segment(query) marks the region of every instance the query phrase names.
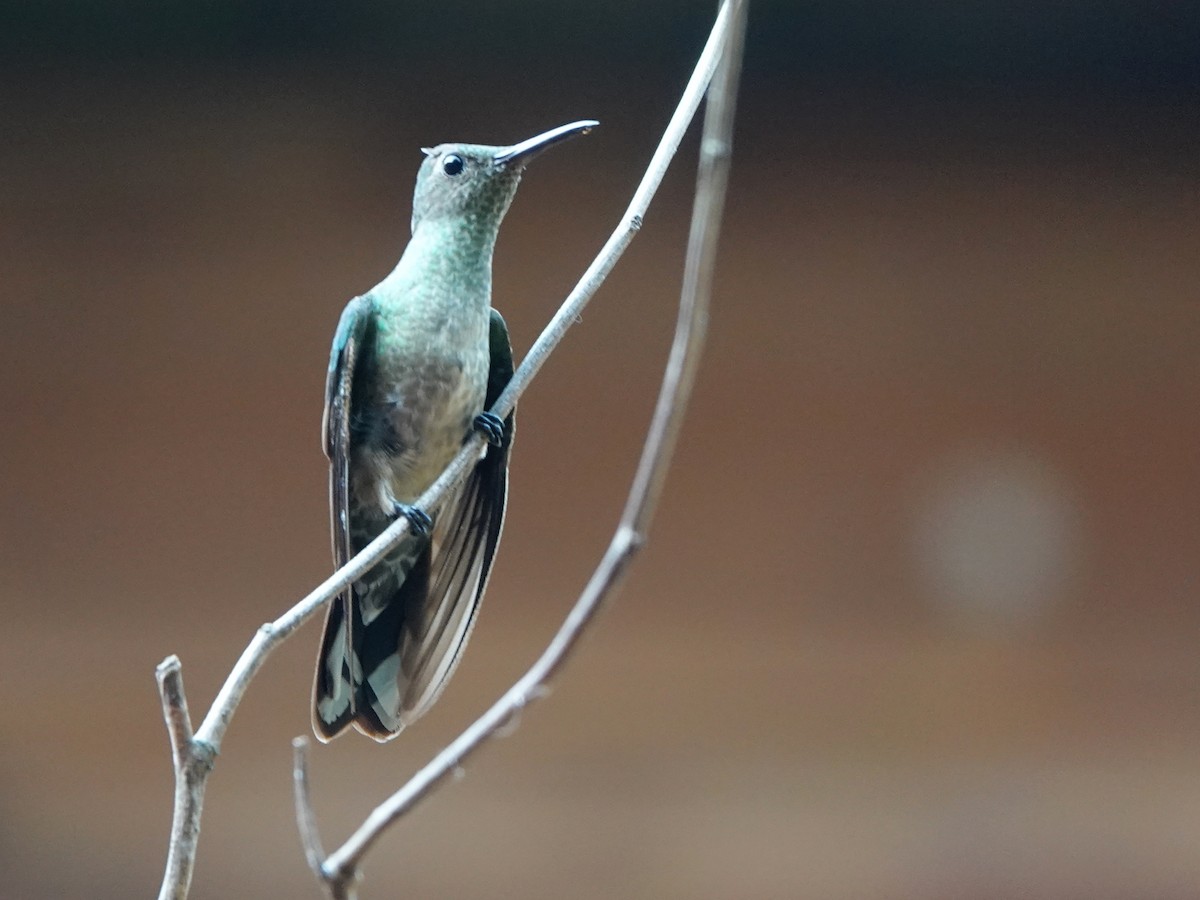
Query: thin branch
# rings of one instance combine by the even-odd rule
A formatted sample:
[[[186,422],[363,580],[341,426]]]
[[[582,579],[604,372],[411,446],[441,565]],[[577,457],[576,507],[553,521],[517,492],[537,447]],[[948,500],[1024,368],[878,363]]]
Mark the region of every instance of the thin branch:
[[[325,882],[335,898],[346,884],[357,883],[364,856],[388,828],[449,777],[489,737],[498,732],[526,706],[546,695],[545,685],[562,666],[603,603],[615,592],[637,550],[644,544],[645,534],[654,512],[692,387],[704,340],[718,236],[728,178],[734,111],[744,38],[746,0],[726,0],[696,72],[700,73],[721,59],[720,73],[709,91],[696,194],[676,334],[657,405],[626,507],[607,551],[564,622],[539,659],[496,703],[393,795],[375,809],[346,843],[327,858],[322,869]],[[689,90],[708,81],[707,74],[689,84]]]
[[[186,897],[192,874],[204,797],[204,784],[214,759],[211,748],[194,738],[183,682],[181,664],[178,656],[170,655],[156,668],[156,678],[171,743],[175,782],[173,821],[165,873],[159,896],[160,900],[182,900]]]
[[[293,774],[294,800],[297,820],[307,861],[314,874],[321,877],[326,856],[320,837],[311,803],[307,761],[309,741],[306,737],[298,737],[293,740]]]
[[[746,4],[739,2],[733,14],[723,62],[708,92],[695,196],[676,332],[653,419],[621,522],[643,537],[656,508],[694,382],[706,334],[716,254],[728,182],[737,89],[740,78],[746,18]]]
[[[176,773],[176,793],[168,860],[159,900],[183,900],[189,891],[207,779],[233,716],[250,683],[274,650],[335,597],[379,563],[408,534],[408,518],[400,517],[363,550],[280,617],[261,626],[235,664],[198,729],[186,740],[187,753],[173,750]],[[490,411],[504,419],[607,276],[641,226],[644,215],[711,81],[729,25],[731,0],[726,0],[719,12],[712,31],[691,78],[644,175],[620,223],[530,351]],[[440,500],[464,479],[479,457],[484,437],[475,434],[416,504],[422,508],[436,508]],[[181,735],[164,699],[164,710],[174,746]],[[180,679],[179,704],[170,710],[186,708]],[[160,670],[172,663],[177,670],[179,663],[173,656],[160,665]]]
[[[644,216],[704,96],[720,58],[721,48],[729,29],[731,0],[725,0],[718,12],[712,29],[688,83],[639,184],[618,226],[528,353],[491,411],[501,417],[508,414],[546,359],[561,341],[569,327],[576,322],[588,302],[604,280],[642,225]]]
[[[183,685],[181,663],[177,655],[170,655],[156,669],[156,678],[163,707],[164,719],[167,723],[173,756],[177,766],[181,765],[186,756],[188,748],[193,738],[192,724]]]

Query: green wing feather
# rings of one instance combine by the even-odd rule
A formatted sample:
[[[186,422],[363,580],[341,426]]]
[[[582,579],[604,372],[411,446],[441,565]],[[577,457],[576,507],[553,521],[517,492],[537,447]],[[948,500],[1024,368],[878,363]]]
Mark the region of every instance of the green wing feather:
[[[353,555],[350,537],[349,496],[349,478],[353,383],[361,352],[372,318],[370,300],[358,296],[349,302],[341,315],[332,344],[326,383],[323,422],[323,446],[330,463],[330,501],[332,548],[336,568],[340,568]],[[351,592],[349,588],[329,604],[314,684],[313,725],[317,736],[326,741],[338,733],[354,718],[354,686],[357,676],[351,669]]]

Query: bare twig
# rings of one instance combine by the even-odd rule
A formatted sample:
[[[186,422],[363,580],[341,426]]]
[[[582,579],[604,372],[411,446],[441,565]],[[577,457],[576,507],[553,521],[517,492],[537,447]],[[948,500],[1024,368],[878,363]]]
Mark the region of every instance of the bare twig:
[[[188,894],[197,844],[206,785],[227,728],[250,683],[273,650],[340,593],[381,561],[408,534],[408,518],[400,517],[351,560],[280,617],[261,626],[235,664],[194,735],[191,731],[178,659],[172,655],[159,666],[160,691],[172,743],[176,780],[175,802],[167,864],[159,896],[160,900],[183,900]],[[491,410],[503,419],[517,402],[547,358],[573,324],[641,226],[644,215],[708,86],[730,27],[730,4],[737,0],[726,0],[683,96],[620,223],[526,357]],[[416,501],[420,508],[436,508],[441,498],[463,481],[483,449],[483,436],[473,436],[430,488]],[[331,860],[327,860],[322,870],[330,871]]]
[[[326,859],[321,874],[333,897],[345,896],[346,886],[358,883],[363,858],[384,831],[451,775],[489,737],[497,733],[526,706],[545,695],[546,682],[562,667],[589,623],[619,585],[634,554],[641,548],[658,500],[691,390],[704,340],[719,229],[727,185],[737,84],[739,79],[746,13],[746,0],[726,0],[689,91],[706,82],[706,59],[721,60],[719,74],[709,90],[696,193],[676,333],[656,408],[628,500],[610,546],[561,627],[535,664],[486,712],[390,798],[376,808],[345,844]]]
[[[160,891],[160,900],[183,900],[186,896],[192,873],[204,796],[203,785],[212,767],[214,756],[211,747],[195,739],[185,694],[180,660],[172,654],[156,667],[156,678],[170,738],[175,775],[175,791],[172,830],[163,885]]]
[[[297,820],[307,861],[314,874],[321,877],[326,856],[319,834],[310,798],[307,757],[309,742],[306,737],[301,736],[293,739],[293,774],[294,800]]]
[[[722,64],[708,92],[697,179],[697,183],[676,332],[654,416],[621,522],[643,536],[655,511],[694,382],[706,334],[717,247],[726,194],[732,150],[732,135],[746,24],[746,2],[736,2]]]

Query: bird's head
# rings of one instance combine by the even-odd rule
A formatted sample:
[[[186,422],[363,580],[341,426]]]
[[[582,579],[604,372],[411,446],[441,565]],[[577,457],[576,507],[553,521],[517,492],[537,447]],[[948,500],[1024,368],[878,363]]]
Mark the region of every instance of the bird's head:
[[[525,165],[543,149],[575,135],[587,133],[599,123],[593,120],[585,120],[558,127],[512,146],[494,146],[458,143],[449,143],[422,149],[426,157],[418,173],[413,206],[412,227],[414,232],[422,222],[447,221],[468,229],[497,228],[512,200]]]

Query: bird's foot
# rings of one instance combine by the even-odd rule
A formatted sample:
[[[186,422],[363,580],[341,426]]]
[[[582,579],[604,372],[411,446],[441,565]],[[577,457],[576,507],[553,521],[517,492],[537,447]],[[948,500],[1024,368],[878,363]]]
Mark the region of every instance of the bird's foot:
[[[432,526],[432,520],[427,513],[415,506],[397,502],[393,509],[393,514],[396,518],[403,516],[409,521],[412,534],[419,537],[425,537],[430,533]]]
[[[482,412],[476,416],[472,423],[474,431],[481,433],[492,446],[502,447],[504,440],[504,423],[499,417],[490,412]]]

